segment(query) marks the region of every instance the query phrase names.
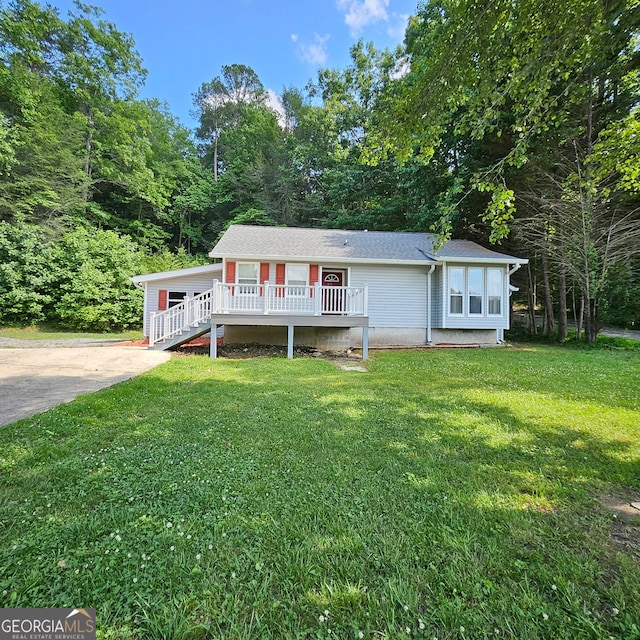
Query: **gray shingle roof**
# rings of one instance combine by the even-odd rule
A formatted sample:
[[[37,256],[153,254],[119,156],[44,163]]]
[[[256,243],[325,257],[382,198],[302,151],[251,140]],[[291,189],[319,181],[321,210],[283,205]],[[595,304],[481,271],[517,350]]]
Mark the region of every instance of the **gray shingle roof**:
[[[394,262],[427,263],[449,258],[504,262],[527,262],[522,259],[492,251],[470,241],[460,240],[450,240],[434,254],[435,235],[421,233],[362,231],[233,225],[226,232],[210,253],[210,257],[244,259],[281,259],[338,260],[346,262]]]

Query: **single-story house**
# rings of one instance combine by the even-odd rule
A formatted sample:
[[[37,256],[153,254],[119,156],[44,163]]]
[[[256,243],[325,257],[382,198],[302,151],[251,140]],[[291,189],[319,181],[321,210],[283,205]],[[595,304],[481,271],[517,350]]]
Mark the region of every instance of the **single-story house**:
[[[439,246],[434,235],[417,233],[358,231],[231,225],[208,256],[221,261],[206,267],[139,276],[132,280],[145,288],[145,335],[150,335],[150,344],[166,348],[223,324],[227,343],[287,344],[291,357],[294,343],[328,350],[362,346],[365,358],[369,346],[415,346],[433,344],[500,344],[509,325],[510,275],[528,260],[496,252],[466,240],[451,240]],[[211,355],[215,357],[214,340]]]

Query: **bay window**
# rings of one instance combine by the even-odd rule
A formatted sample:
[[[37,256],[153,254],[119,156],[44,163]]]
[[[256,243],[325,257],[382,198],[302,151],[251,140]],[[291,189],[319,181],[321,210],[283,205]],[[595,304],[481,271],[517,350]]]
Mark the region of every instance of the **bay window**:
[[[477,316],[486,317],[503,315],[504,305],[503,299],[504,293],[504,268],[470,266],[468,267],[448,267],[448,316],[459,316],[468,317]]]

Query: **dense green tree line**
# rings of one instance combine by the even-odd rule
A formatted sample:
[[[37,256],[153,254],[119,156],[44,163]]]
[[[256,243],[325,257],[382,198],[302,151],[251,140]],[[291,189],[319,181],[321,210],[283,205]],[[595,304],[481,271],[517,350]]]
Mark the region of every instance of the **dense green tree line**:
[[[188,132],[161,103],[137,98],[146,73],[131,36],[122,33],[97,10],[81,5],[66,17],[31,0],[0,1],[0,255],[0,292],[8,301],[0,321],[21,323],[46,319],[74,326],[107,328],[132,324],[138,303],[135,291],[125,293],[127,274],[162,268],[179,249],[181,265],[208,251],[219,234],[232,222],[435,232],[502,244],[503,250],[527,254],[533,261],[521,284],[530,306],[545,309],[545,329],[566,333],[566,315],[573,310],[593,340],[602,321],[639,322],[637,271],[640,242],[640,143],[637,0],[564,0],[560,2],[440,0],[420,4],[398,51],[378,51],[362,42],[352,48],[351,64],[345,69],[322,69],[306,88],[288,87],[275,99],[248,65],[227,65],[193,93],[197,130]],[[110,263],[92,252],[90,239],[109,232],[101,242],[123,258]],[[96,267],[80,269],[75,251]],[[33,255],[35,245],[51,250]],[[111,282],[98,275],[113,271]]]

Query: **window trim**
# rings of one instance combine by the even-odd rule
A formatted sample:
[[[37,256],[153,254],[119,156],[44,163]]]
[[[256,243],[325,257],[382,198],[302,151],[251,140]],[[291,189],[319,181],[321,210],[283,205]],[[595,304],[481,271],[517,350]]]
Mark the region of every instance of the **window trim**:
[[[504,280],[505,276],[504,269],[499,267],[486,267],[486,283],[487,313],[487,317],[493,317],[495,318],[503,316],[504,300]],[[490,294],[489,285],[490,280],[489,276],[489,271],[495,271],[500,273],[500,287],[498,296]],[[492,313],[490,302],[491,298],[498,298],[500,305],[500,311],[497,313]]]
[[[237,295],[246,296],[256,296],[259,294],[260,262],[250,262],[236,262],[236,284],[238,288]],[[255,281],[250,283],[246,282],[241,282],[240,272],[243,265],[252,265],[255,269]],[[248,278],[243,278],[244,280],[248,280]]]
[[[447,307],[448,311],[448,316],[458,318],[465,316],[465,302],[466,280],[466,268],[458,266],[449,266],[447,273],[447,295],[448,303]],[[454,270],[458,270],[462,272],[462,286],[460,294],[452,294],[451,289],[451,272]],[[452,312],[452,299],[455,298],[461,298],[461,312]]]
[[[488,266],[473,264],[462,265],[458,264],[454,265],[447,265],[445,294],[446,306],[446,317],[454,319],[469,318],[474,319],[493,319],[504,318],[506,306],[505,297],[505,280],[508,276],[506,270],[500,266]],[[471,270],[478,270],[482,275],[482,295],[480,296],[482,308],[480,313],[471,313],[470,276]],[[462,294],[452,294],[451,287],[451,274],[453,270],[462,270]],[[500,274],[500,290],[499,295],[489,295],[489,275],[492,270]],[[452,298],[462,298],[462,313],[452,313]],[[500,302],[500,313],[490,313],[490,298],[498,298]]]
[[[287,297],[297,297],[295,298],[307,297],[310,277],[310,265],[305,263],[285,263],[285,289]],[[290,284],[289,279],[289,267],[301,267],[305,269],[305,284]],[[291,287],[297,287],[302,288],[302,291],[298,293]]]
[[[468,315],[470,317],[484,317],[487,315],[484,313],[485,305],[485,276],[486,268],[484,267],[470,266],[466,268],[467,272],[467,283],[466,292]],[[480,295],[472,295],[471,290],[471,271],[476,271],[480,273],[481,280],[480,285]],[[472,312],[471,297],[476,298],[480,298],[480,312]]]
[[[188,296],[188,291],[173,291],[167,290],[167,309],[174,307],[182,303]],[[183,297],[175,297],[180,295]]]

